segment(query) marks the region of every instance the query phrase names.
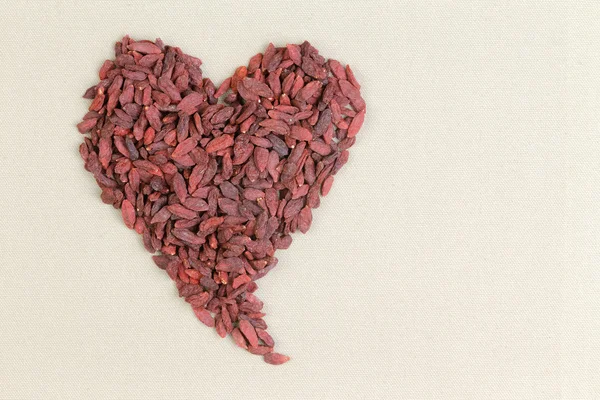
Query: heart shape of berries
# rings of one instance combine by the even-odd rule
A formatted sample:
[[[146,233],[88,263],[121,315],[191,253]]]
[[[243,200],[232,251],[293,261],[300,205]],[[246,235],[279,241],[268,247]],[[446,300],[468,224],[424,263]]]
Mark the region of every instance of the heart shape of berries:
[[[223,337],[230,333],[236,344],[272,364],[284,364],[290,357],[273,352],[274,341],[266,331],[262,303],[253,293],[257,290],[256,280],[267,274],[277,263],[275,250],[289,248],[294,231],[307,232],[312,222],[312,209],[319,206],[321,197],[329,192],[335,175],[345,163],[365,116],[365,103],[360,94],[360,87],[349,66],[344,67],[336,60],[325,60],[309,42],[277,48],[271,43],[263,54],[257,54],[218,87],[202,76],[200,59],[185,54],[177,47],[165,46],[162,41],[135,41],[127,36],[115,45],[115,60],[106,60],[99,71],[100,82],[87,90],[84,97],[93,100],[78,129],[87,136],[79,149],[87,170],[93,174],[102,191],[101,200],[120,209],[125,224],[143,236],[144,245],[158,266],[166,271],[199,320]]]

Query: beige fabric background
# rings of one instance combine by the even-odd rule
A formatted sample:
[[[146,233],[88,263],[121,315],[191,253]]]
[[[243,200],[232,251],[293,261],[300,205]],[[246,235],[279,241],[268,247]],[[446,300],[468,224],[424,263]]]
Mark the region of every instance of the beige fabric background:
[[[72,1],[0,2],[0,174],[2,186],[0,224],[0,399],[169,399],[173,398],[240,399],[530,399],[600,399],[600,4],[596,1],[422,1],[234,2]],[[83,168],[77,150],[81,139],[75,127],[89,103],[80,97],[97,78],[97,68],[111,55],[113,43],[127,32],[135,38],[160,38],[204,59],[204,73],[219,82],[273,40],[277,45],[309,39],[323,54],[351,63],[363,85],[369,113],[350,160],[315,216],[312,230],[280,254],[280,266],[261,282],[258,294],[266,303],[267,321],[281,351],[294,359],[282,367],[268,366],[200,324],[165,274],[154,266],[137,235],[125,228],[117,211],[101,203],[94,179]]]

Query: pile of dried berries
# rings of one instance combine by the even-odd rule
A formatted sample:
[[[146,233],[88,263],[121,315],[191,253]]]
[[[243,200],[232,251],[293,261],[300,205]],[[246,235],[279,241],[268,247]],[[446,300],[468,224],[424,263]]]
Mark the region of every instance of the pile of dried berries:
[[[311,209],[319,206],[320,196],[329,193],[335,175],[345,163],[365,116],[365,103],[360,94],[360,87],[350,68],[334,60],[325,60],[308,42],[277,48],[271,43],[263,54],[259,53],[216,88],[210,80],[202,76],[200,59],[184,54],[179,48],[164,45],[161,41],[135,41],[127,36],[115,45],[115,60],[106,60],[99,71],[100,82],[87,90],[84,97],[93,100],[78,129],[88,135],[80,147],[80,154],[102,190],[101,201],[121,209],[125,225],[142,235],[146,250],[156,254],[153,261],[176,282],[179,293],[192,307],[198,319],[224,337],[229,333],[237,345],[273,364],[283,364],[289,357],[273,352],[274,342],[266,330],[262,302],[253,294],[257,288],[255,281],[268,273],[277,263],[275,250],[289,248],[294,231],[308,232],[312,219]]]

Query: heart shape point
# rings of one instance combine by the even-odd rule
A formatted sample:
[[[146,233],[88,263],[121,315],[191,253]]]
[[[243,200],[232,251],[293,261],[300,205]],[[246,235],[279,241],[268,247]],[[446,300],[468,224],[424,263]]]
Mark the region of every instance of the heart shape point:
[[[201,322],[215,329],[221,338],[231,334],[236,344],[254,354],[263,355],[265,362],[277,365],[288,361],[289,357],[273,352],[274,341],[266,331],[262,302],[253,294],[257,288],[256,280],[266,275],[277,263],[276,250],[289,248],[294,231],[306,233],[312,224],[312,211],[332,187],[334,176],[348,160],[349,151],[364,121],[366,106],[351,68],[331,59],[325,60],[309,42],[277,48],[273,44],[251,58],[247,66],[241,66],[217,88],[201,71],[201,60],[161,41],[135,41],[127,36],[115,45],[115,60],[106,60],[99,70],[100,82],[87,90],[84,97],[93,101],[78,128],[86,137],[80,147],[80,154],[102,190],[101,201],[120,209],[125,225],[142,235],[144,244],[158,266],[166,271]]]

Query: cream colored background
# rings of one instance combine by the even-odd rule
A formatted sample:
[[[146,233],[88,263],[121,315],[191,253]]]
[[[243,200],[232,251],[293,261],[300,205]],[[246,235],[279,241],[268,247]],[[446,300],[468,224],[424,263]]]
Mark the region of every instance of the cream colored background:
[[[600,398],[600,3],[593,1],[382,1],[204,2],[64,1],[0,2],[0,181],[2,185],[0,221],[0,399],[240,399],[367,399]],[[81,138],[75,127],[89,103],[80,96],[96,79],[102,60],[112,57],[112,44],[127,32],[138,39],[158,37],[204,59],[203,72],[218,83],[272,41],[279,45],[309,39],[323,54],[352,64],[361,82],[370,113],[348,162],[316,214],[310,234],[296,237],[291,249],[279,252],[280,266],[260,282],[259,296],[265,301],[268,323],[280,351],[294,357],[286,366],[273,367],[242,351],[200,324],[164,272],[155,267],[137,235],[125,228],[117,211],[101,203],[94,178],[84,170],[77,151]]]

